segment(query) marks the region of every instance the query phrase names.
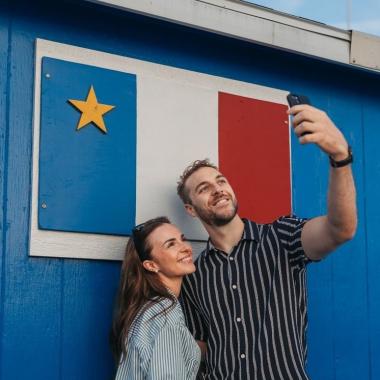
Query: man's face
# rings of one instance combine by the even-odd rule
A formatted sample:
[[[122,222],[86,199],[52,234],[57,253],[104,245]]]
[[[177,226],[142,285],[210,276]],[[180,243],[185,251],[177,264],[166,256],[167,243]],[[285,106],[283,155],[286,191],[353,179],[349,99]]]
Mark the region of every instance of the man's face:
[[[216,226],[222,226],[230,222],[236,215],[238,206],[236,198],[232,188],[225,177],[216,169],[209,167],[202,167],[196,171],[187,179],[185,187],[188,192],[191,203],[185,205],[186,209],[190,215],[199,217],[205,224]]]

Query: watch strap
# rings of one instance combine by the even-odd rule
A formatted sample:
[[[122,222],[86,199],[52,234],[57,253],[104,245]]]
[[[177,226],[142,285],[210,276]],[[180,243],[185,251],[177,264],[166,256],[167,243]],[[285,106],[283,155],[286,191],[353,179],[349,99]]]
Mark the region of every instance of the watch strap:
[[[353,156],[352,149],[349,145],[348,148],[348,154],[347,158],[344,159],[339,161],[335,161],[330,155],[329,157],[330,165],[335,168],[343,167],[348,165],[352,163],[353,161]]]

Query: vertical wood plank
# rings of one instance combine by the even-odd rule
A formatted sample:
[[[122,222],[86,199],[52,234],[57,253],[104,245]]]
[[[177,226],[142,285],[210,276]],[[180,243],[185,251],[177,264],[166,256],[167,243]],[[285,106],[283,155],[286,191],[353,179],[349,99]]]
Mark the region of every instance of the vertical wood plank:
[[[362,139],[363,135],[362,112],[362,101],[367,98],[365,92],[361,99],[348,83],[342,83],[341,85],[330,90],[330,97],[329,110],[332,118],[345,135],[349,143],[354,147],[356,159],[352,167],[354,174],[357,191],[357,197],[359,226],[355,238],[341,247],[332,256],[333,268],[333,301],[334,325],[335,375],[335,380],[353,380],[361,378],[369,379],[369,355],[367,323],[368,319],[367,269],[367,252],[361,248],[365,239],[365,230],[362,222],[364,218],[363,167],[362,161],[363,151]]]
[[[5,196],[6,176],[5,178],[6,164],[7,137],[8,129],[7,123],[8,117],[7,111],[8,109],[7,105],[8,73],[8,67],[9,63],[8,56],[9,21],[8,9],[5,5],[0,3],[0,376],[1,378],[3,359],[2,361],[3,341],[3,336],[4,296],[4,282],[5,278],[4,263],[5,240],[6,222],[5,216],[6,217],[4,200]]]
[[[62,344],[62,379],[83,380],[100,379],[111,380],[114,370],[114,365],[109,344],[109,334],[111,326],[110,322],[112,318],[113,303],[117,288],[120,268],[120,263],[116,262],[95,261],[85,262],[81,260],[65,260],[63,285]],[[94,363],[94,358],[100,359],[102,363]]]
[[[364,106],[363,115],[364,149],[364,159],[363,163],[365,182],[365,219],[367,234],[365,243],[368,257],[368,294],[369,300],[368,311],[369,315],[368,322],[368,326],[363,326],[369,330],[370,350],[369,354],[370,366],[370,380],[380,379],[380,322],[380,284],[379,280],[380,276],[380,244],[379,237],[380,215],[380,204],[379,200],[380,188],[380,151],[379,147],[380,137],[380,130],[379,126],[380,116],[380,97],[378,93],[378,89],[380,84],[377,80],[377,88],[375,83],[371,98],[366,101]]]
[[[32,118],[33,88],[33,39],[25,33],[25,26],[16,19],[12,19],[9,80],[9,142],[7,163],[6,202],[6,229],[5,233],[6,245],[4,252],[3,303],[3,326],[2,379],[47,378],[51,379],[58,378],[59,367],[60,329],[61,262],[49,260],[40,261],[28,258],[28,245],[30,190]]]
[[[318,263],[312,263],[307,266],[308,311],[309,323],[307,332],[308,344],[308,359],[307,366],[308,372],[313,380],[332,380],[334,376],[334,333],[332,305],[333,301],[333,292],[332,261],[330,257]],[[326,213],[326,198],[328,182],[328,166],[327,157],[314,145],[301,145],[293,132],[292,137],[293,189],[293,199],[294,209],[297,215],[309,218]],[[308,95],[312,103],[316,107],[327,111],[328,105],[328,99],[325,88],[325,78],[318,85],[313,81],[302,83],[295,82],[291,88],[293,92]],[[320,70],[316,69],[314,74],[320,77]]]

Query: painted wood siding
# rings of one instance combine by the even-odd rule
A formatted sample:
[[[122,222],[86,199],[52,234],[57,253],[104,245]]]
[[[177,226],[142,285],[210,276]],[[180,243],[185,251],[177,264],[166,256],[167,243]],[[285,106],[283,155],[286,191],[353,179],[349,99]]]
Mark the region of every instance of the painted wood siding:
[[[2,206],[0,213],[1,243],[0,270],[0,378],[5,380],[32,379],[111,379],[113,367],[108,341],[113,299],[118,280],[119,266],[118,262],[28,258],[31,175],[33,90],[34,82],[34,44],[37,37],[201,72],[307,94],[315,105],[326,110],[346,135],[353,147],[355,158],[354,170],[358,192],[359,228],[355,239],[321,263],[309,267],[308,274],[309,302],[309,371],[313,380],[380,379],[380,287],[379,283],[380,265],[378,234],[380,223],[378,195],[380,191],[380,127],[380,76],[349,68],[186,28],[77,1],[53,2],[36,1],[32,3],[14,0],[0,3],[0,195]],[[293,200],[296,213],[302,216],[311,216],[325,212],[328,163],[326,157],[314,147],[300,147],[293,138],[292,145],[293,179]]]

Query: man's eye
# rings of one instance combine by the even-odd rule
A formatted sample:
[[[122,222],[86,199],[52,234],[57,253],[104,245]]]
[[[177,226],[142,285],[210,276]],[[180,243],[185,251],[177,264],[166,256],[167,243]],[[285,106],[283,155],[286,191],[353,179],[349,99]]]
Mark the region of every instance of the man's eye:
[[[203,186],[205,187],[201,187],[199,190],[199,193],[201,193],[207,190],[207,186]]]

